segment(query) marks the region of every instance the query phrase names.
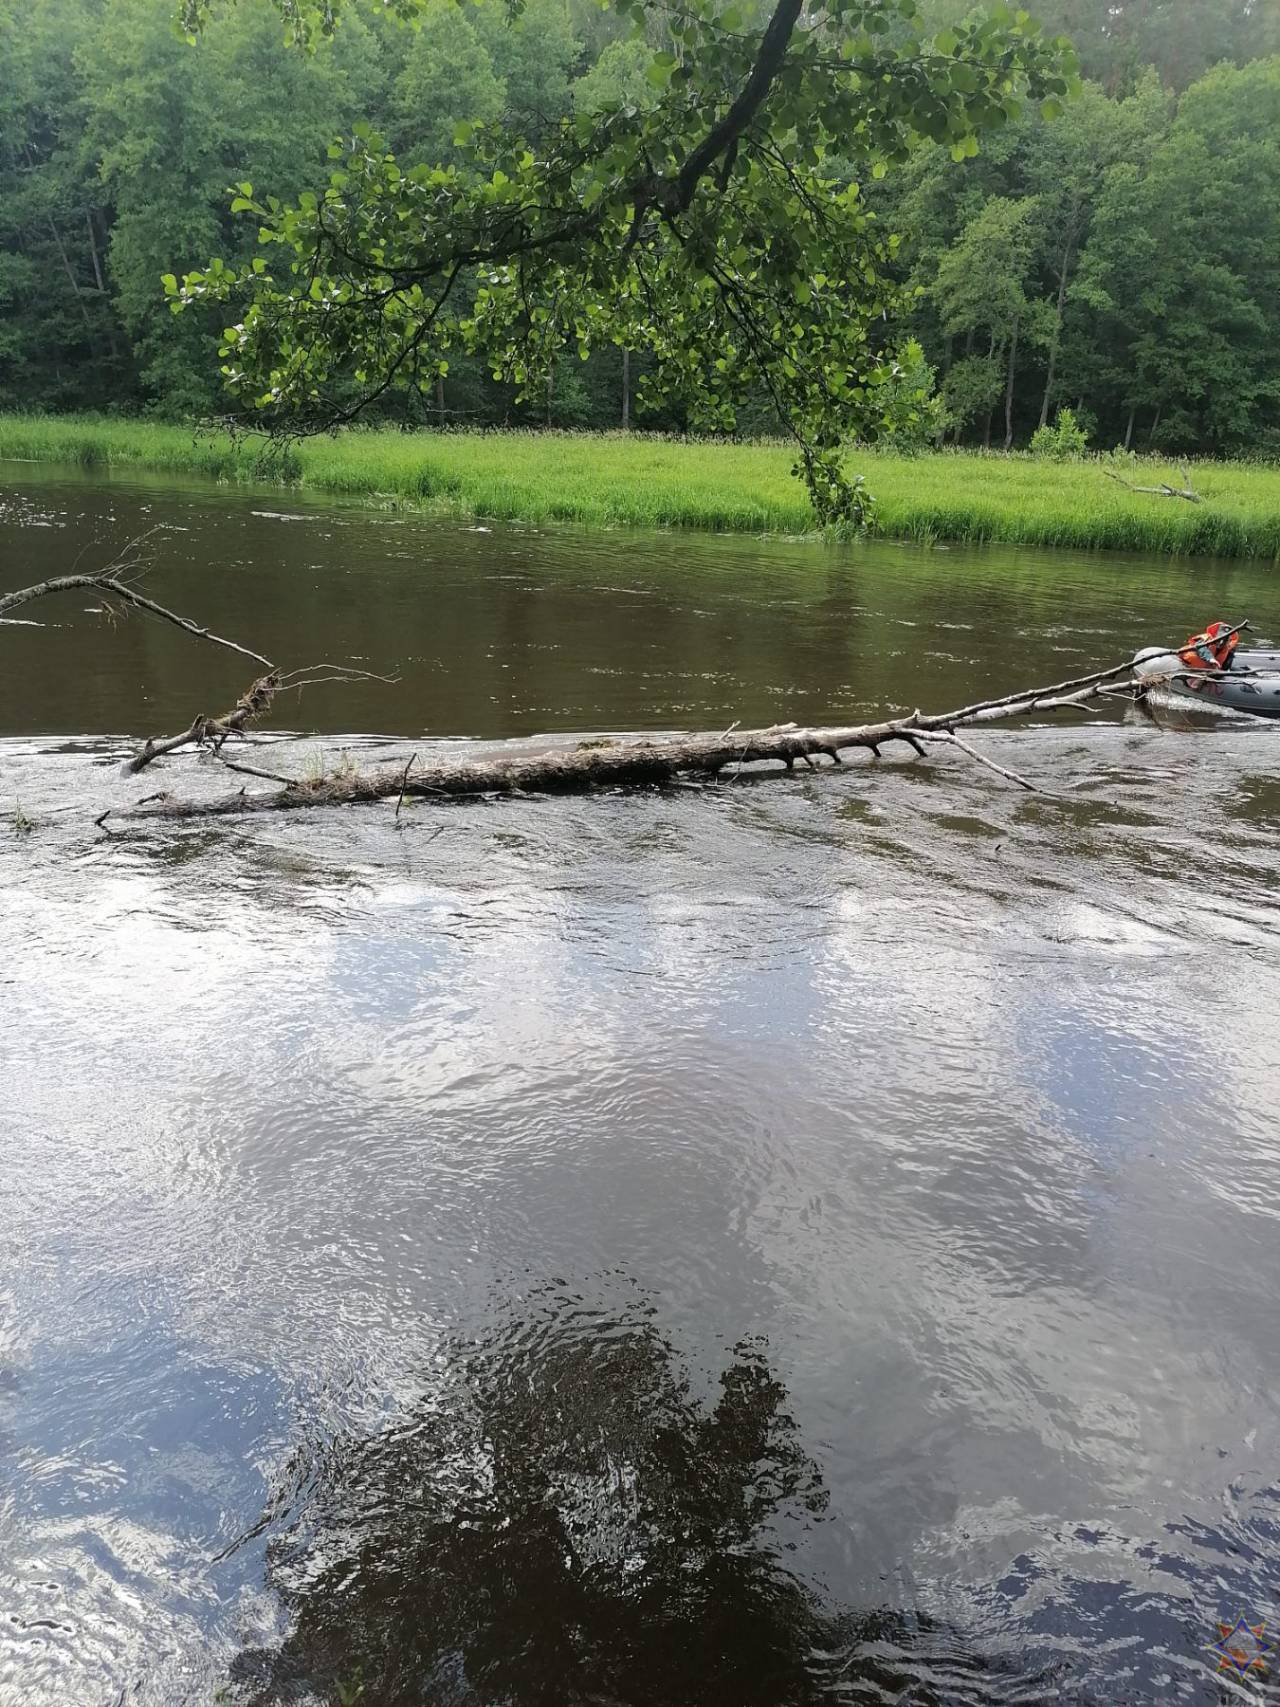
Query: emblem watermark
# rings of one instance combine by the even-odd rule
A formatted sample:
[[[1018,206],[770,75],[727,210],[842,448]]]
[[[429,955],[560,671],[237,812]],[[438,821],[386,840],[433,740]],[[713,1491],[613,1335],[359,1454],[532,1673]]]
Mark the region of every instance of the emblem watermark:
[[[1266,1678],[1269,1674],[1269,1661],[1276,1649],[1276,1643],[1266,1638],[1266,1623],[1251,1624],[1241,1615],[1233,1622],[1218,1622],[1219,1640],[1206,1645],[1206,1651],[1217,1660],[1216,1670],[1239,1677]]]

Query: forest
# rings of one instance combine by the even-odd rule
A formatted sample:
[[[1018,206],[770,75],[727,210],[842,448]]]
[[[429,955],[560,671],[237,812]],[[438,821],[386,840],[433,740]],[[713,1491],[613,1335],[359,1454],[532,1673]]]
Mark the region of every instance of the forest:
[[[972,153],[927,141],[860,189],[893,249],[896,307],[880,334],[930,400],[912,430],[922,442],[1016,447],[1068,407],[1097,446],[1280,457],[1280,0],[1039,0],[1036,19],[1072,38],[1086,82],[1075,99],[1030,103]],[[655,13],[639,39],[624,14],[586,0],[529,0],[513,21],[501,0],[431,0],[417,27],[356,9],[309,55],[286,43],[277,11],[248,5],[216,10],[193,40],[183,38],[169,0],[0,0],[0,409],[191,418],[221,412],[217,310],[172,315],[160,279],[217,256],[244,263],[257,245],[257,220],[231,210],[238,183],[289,201],[324,186],[332,143],[368,123],[403,165],[444,163],[468,171],[470,126],[489,121],[534,140],[568,118],[586,127],[603,108],[652,99]],[[583,362],[569,340],[535,395],[523,395],[465,352],[394,407],[417,424],[686,428],[679,396],[647,408],[637,393],[647,352],[598,348]],[[766,435],[779,425],[764,394],[735,411],[736,431]],[[921,0],[931,29],[946,29],[974,10],[959,0]]]

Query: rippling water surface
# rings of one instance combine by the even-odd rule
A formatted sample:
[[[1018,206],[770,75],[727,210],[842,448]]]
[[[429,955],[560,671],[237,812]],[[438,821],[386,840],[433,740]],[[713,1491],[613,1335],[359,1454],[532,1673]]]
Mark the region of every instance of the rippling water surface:
[[[220,787],[191,757],[122,784],[122,733],[176,729],[243,687],[235,662],[144,622],[107,630],[75,600],[26,613],[51,627],[0,629],[0,807],[20,802],[30,833],[0,818],[0,1702],[46,1707],[233,1701],[495,1704],[1106,1704],[1259,1700],[1263,1681],[1215,1672],[1219,1619],[1280,1627],[1280,1086],[1276,726],[1157,727],[1117,713],[982,739],[1049,792],[1030,796],[945,758],[851,761],[843,773],[668,793],[345,812],[105,835],[92,824],[102,807],[157,787]],[[356,762],[445,740],[845,715],[1066,675],[1228,614],[1280,630],[1280,601],[1267,571],[1195,565],[655,537],[494,534],[242,495],[24,478],[0,485],[0,586],[25,582],[162,522],[155,592],[288,662],[364,659],[402,683],[318,693],[275,723],[345,732]],[[317,743],[305,733],[271,758],[300,765]]]

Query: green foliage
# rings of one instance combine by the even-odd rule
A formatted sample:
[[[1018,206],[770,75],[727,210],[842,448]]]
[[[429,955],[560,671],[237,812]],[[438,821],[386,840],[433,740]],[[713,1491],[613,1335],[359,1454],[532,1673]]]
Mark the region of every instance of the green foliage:
[[[219,393],[213,368],[218,318],[199,313],[176,327],[157,289],[157,280],[174,255],[223,247],[236,259],[253,249],[252,234],[227,216],[226,186],[247,149],[278,188],[296,194],[313,175],[336,123],[352,119],[375,75],[367,31],[361,25],[305,62],[282,44],[275,20],[251,6],[221,12],[193,48],[177,38],[151,0],[104,0],[99,24],[79,47],[77,57],[86,106],[84,145],[96,160],[98,181],[114,206],[109,262],[118,314],[129,333],[144,387],[175,412],[198,412],[218,406]]]
[[[1181,91],[1224,60],[1237,65],[1280,51],[1280,12],[1270,0],[1037,0],[1036,14],[1048,33],[1065,32],[1077,45],[1083,74],[1113,95],[1126,94],[1141,82],[1147,69],[1154,68],[1163,87]],[[971,12],[973,0],[921,0],[921,10],[929,28],[938,29]]]
[[[1280,7],[1251,0],[1033,0],[1045,29],[1000,13],[989,27],[964,0],[852,0],[788,43],[762,107],[685,191],[680,172],[745,85],[761,42],[762,6],[631,0],[528,0],[513,26],[501,0],[347,0],[342,13],[303,1],[225,3],[188,14],[193,43],[175,34],[166,0],[0,0],[0,407],[205,416],[235,407],[281,428],[318,425],[361,406],[371,420],[602,427],[621,421],[622,349],[629,351],[631,423],[668,430],[790,434],[823,514],[858,513],[841,446],[983,437],[1005,402],[1018,444],[1065,407],[1094,416],[1102,442],[1267,456],[1280,444],[1280,113],[1277,84]],[[1070,66],[1051,43],[1066,28],[1097,81],[1074,94]],[[912,402],[911,343],[934,378],[926,399]],[[182,271],[211,253],[220,257],[182,298]],[[218,373],[220,343],[240,389],[229,400]]]
[[[1041,101],[1069,93],[1074,61],[1065,42],[1045,42],[1024,14],[967,22],[929,42],[910,31],[916,0],[845,0],[800,31],[801,0],[782,0],[764,30],[698,5],[669,15],[646,0],[616,0],[638,27],[660,20],[672,43],[649,61],[650,104],[613,104],[564,119],[573,42],[562,0],[532,0],[504,42],[537,41],[507,64],[508,110],[500,124],[469,123],[454,135],[471,150],[468,165],[402,166],[379,134],[362,124],[331,151],[337,163],[325,192],[288,203],[242,185],[237,203],[258,223],[264,252],[239,265],[216,261],[170,288],[175,310],[227,304],[235,319],[223,334],[224,378],[240,405],[278,432],[324,428],[397,391],[420,391],[446,372],[453,350],[478,356],[523,399],[541,394],[565,345],[585,356],[608,345],[648,352],[640,403],[678,398],[695,428],[732,431],[739,412],[762,389],[797,442],[797,463],[819,520],[859,519],[863,494],[843,473],[840,445],[851,436],[871,438],[895,424],[884,398],[894,376],[891,356],[877,347],[881,322],[897,301],[889,270],[894,244],[826,157],[838,146],[845,164],[876,174],[926,136],[969,159],[981,135],[1006,123],[1022,91]],[[331,32],[333,13],[288,3],[286,15],[308,38]],[[907,25],[908,41],[892,40],[893,24]]]
[[[884,389],[886,419],[891,423],[880,433],[877,443],[885,449],[904,455],[918,454],[939,445],[953,421],[945,400],[936,389],[936,376],[919,341],[912,339],[907,342],[894,365],[891,379]]]
[[[392,84],[390,137],[400,159],[408,166],[465,161],[466,150],[455,143],[455,132],[460,122],[489,123],[501,117],[507,100],[505,86],[494,66],[492,55],[470,14],[452,0],[434,0],[423,12],[421,28],[414,32],[401,70]]]
[[[264,463],[256,440],[150,423],[52,419],[0,415],[0,457],[197,474],[259,484],[273,478],[339,498],[410,506],[458,518],[797,534],[813,527],[806,495],[789,476],[790,454],[783,444],[682,440],[634,434],[355,431],[293,445],[286,459]],[[1094,459],[1052,464],[1028,456],[922,455],[858,449],[855,463],[877,496],[872,526],[883,535],[923,540],[1018,543],[1280,560],[1280,468],[1258,464],[1214,463],[1194,466],[1193,483],[1212,500],[1199,506],[1151,500],[1105,479]],[[1121,469],[1132,484],[1182,483],[1179,467],[1157,459],[1131,457]]]
[[[609,43],[592,66],[575,81],[572,87],[573,109],[575,114],[604,112],[629,106],[639,108],[651,107],[657,97],[656,89],[647,74],[652,61],[651,51],[641,37],[629,37]]]
[[[1079,460],[1088,448],[1089,432],[1077,419],[1074,411],[1067,406],[1059,410],[1053,424],[1039,427],[1032,436],[1030,447],[1032,456],[1046,460],[1065,461]]]
[[[1124,402],[1153,413],[1155,440],[1175,448],[1240,449],[1280,426],[1280,61],[1272,58],[1239,70],[1223,65],[1187,90],[1171,128],[1145,164],[1125,160],[1107,174],[1081,271],[1078,294],[1127,358],[1115,377]]]

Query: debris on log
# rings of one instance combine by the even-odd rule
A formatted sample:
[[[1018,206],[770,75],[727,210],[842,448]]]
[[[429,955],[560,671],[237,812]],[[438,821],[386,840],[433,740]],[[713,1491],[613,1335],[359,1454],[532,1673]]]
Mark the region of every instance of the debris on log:
[[[396,679],[345,666],[323,663],[287,672],[274,669],[254,681],[229,712],[215,718],[199,713],[185,731],[159,740],[149,738],[138,752],[122,766],[122,775],[138,774],[157,759],[186,746],[197,746],[218,753],[232,736],[244,736],[247,728],[267,714],[278,694],[305,689],[320,682],[351,682],[365,680],[392,681]],[[271,775],[250,770],[250,774]]]

